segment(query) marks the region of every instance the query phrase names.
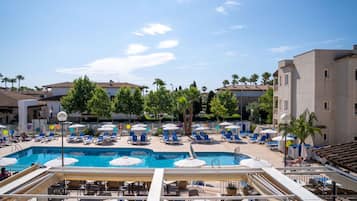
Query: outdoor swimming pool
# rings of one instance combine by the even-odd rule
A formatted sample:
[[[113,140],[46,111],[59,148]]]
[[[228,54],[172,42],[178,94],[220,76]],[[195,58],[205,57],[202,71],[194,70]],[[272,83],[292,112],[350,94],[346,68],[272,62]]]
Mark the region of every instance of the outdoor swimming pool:
[[[174,168],[174,162],[190,157],[188,152],[155,152],[150,149],[142,148],[72,148],[66,147],[64,150],[64,156],[67,157],[75,158],[79,161],[71,166],[92,167],[119,167],[117,166],[112,166],[108,163],[114,159],[119,157],[126,156],[134,157],[142,159],[142,163],[129,167],[144,168]],[[34,163],[43,164],[50,160],[61,157],[61,147],[31,147],[9,155],[7,157],[17,158],[18,162],[16,164],[7,167],[9,170],[18,171],[25,169]],[[216,167],[217,164],[224,165],[239,165],[240,161],[249,157],[245,155],[226,152],[196,152],[197,158],[203,160],[210,166],[213,162]]]

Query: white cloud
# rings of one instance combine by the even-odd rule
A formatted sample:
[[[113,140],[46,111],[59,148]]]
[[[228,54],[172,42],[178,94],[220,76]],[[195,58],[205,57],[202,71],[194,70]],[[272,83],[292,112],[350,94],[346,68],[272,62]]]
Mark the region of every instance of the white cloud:
[[[170,26],[169,26],[157,23],[153,24],[149,24],[142,28],[141,29],[140,31],[133,32],[133,34],[138,36],[151,35],[156,35],[160,34],[161,35],[166,33],[173,30],[172,29]]]
[[[178,46],[179,42],[178,40],[164,40],[166,41],[161,41],[158,46],[158,48],[162,49],[167,48],[172,48]]]
[[[242,5],[238,2],[234,0],[226,0],[224,3],[217,7],[216,6],[216,10],[218,13],[225,14],[225,15],[228,14],[228,10],[233,9],[231,8],[236,7]]]
[[[247,27],[244,25],[233,25],[229,27],[231,30],[239,30],[244,29]]]
[[[143,55],[138,55],[123,57],[115,57],[98,59],[83,66],[71,68],[62,68],[56,69],[56,72],[61,73],[75,75],[88,75],[88,76],[106,80],[111,79],[117,80],[119,77],[120,81],[129,81],[138,80],[139,78],[133,73],[138,70],[156,66],[166,63],[170,61],[175,60],[175,54],[168,52],[160,52],[158,53],[149,54]]]
[[[227,14],[224,7],[222,6],[218,6],[217,8],[216,6],[216,11],[222,14]]]
[[[144,34],[139,32],[133,32],[134,35],[139,36],[144,36]]]
[[[127,49],[126,52],[126,54],[130,55],[142,53],[148,50],[149,48],[149,47],[139,44],[130,44]]]
[[[280,47],[270,48],[269,50],[274,53],[284,53],[293,49],[295,49],[295,47],[291,46],[278,46]]]
[[[247,54],[239,54],[238,52],[234,51],[227,51],[224,53],[226,56],[233,57],[246,57],[249,55]]]

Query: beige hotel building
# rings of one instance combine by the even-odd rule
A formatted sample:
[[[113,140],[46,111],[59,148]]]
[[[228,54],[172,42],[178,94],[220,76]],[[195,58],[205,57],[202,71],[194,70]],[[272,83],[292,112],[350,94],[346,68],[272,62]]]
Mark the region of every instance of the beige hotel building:
[[[343,143],[357,140],[357,45],[354,45],[352,50],[328,50],[316,49],[297,55],[292,59],[279,61],[278,69],[274,74],[274,102],[273,123],[276,125],[280,123],[280,117],[284,113],[292,117],[297,117],[307,109],[311,112],[315,112],[318,119],[318,125],[324,126],[321,137],[318,135],[312,140],[314,145],[322,145]]]

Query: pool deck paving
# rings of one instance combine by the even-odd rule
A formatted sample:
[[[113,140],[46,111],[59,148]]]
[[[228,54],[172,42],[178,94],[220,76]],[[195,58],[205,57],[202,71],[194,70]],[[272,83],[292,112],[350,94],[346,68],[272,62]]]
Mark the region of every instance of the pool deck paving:
[[[146,145],[132,145],[127,142],[129,138],[128,136],[124,136],[120,137],[117,142],[107,145],[97,145],[93,143],[88,145],[84,145],[83,143],[68,143],[65,137],[64,143],[64,147],[75,147],[118,148],[146,148],[151,149],[156,152],[190,152],[190,144],[192,143],[193,150],[196,152],[234,152],[235,148],[239,147],[239,153],[245,154],[251,157],[259,159],[268,161],[275,167],[279,168],[283,167],[283,154],[277,151],[271,151],[266,145],[249,143],[248,144],[247,139],[243,139],[244,143],[232,143],[226,142],[222,140],[220,135],[214,134],[209,136],[214,139],[214,142],[209,144],[199,144],[192,142],[191,138],[184,136],[182,138],[182,144],[178,145],[170,145],[166,144],[161,141],[161,137],[152,136],[151,139],[150,144]],[[12,145],[0,148],[0,157],[31,147],[36,146],[61,146],[61,138],[57,137],[56,139],[49,142],[36,142],[33,140],[31,141],[15,143]]]

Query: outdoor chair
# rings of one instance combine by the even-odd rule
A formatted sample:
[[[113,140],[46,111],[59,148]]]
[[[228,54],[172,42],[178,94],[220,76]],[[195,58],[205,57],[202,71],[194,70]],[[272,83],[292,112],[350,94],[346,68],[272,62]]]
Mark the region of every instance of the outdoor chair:
[[[85,136],[83,142],[83,144],[87,145],[92,143],[93,142],[93,138],[90,134],[89,136]]]
[[[67,142],[70,143],[76,142],[77,137],[76,134],[77,133],[71,133],[69,137],[67,138]]]
[[[104,140],[103,136],[98,136],[96,143],[98,145],[100,145],[104,143]]]

